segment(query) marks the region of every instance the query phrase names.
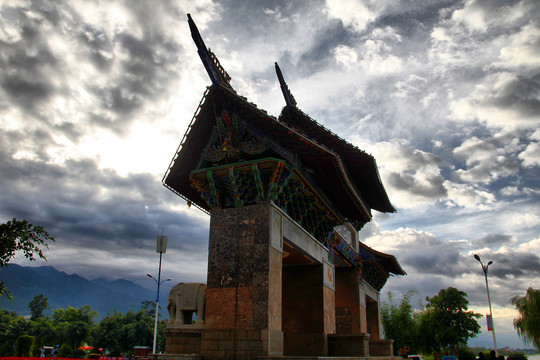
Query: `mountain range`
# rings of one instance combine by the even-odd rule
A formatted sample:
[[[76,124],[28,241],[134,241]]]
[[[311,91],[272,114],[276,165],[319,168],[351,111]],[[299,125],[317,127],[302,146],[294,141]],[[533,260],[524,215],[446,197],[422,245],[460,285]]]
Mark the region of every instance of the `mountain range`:
[[[5,296],[0,296],[0,308],[15,312],[19,315],[30,315],[28,304],[36,295],[43,294],[48,300],[49,309],[45,311],[43,315],[52,315],[53,309],[72,307],[79,308],[88,304],[98,315],[96,320],[99,320],[116,310],[121,313],[127,313],[130,309],[136,312],[141,309],[142,301],[155,301],[156,292],[124,279],[109,281],[103,278],[89,280],[76,274],[69,275],[50,266],[30,267],[21,266],[16,264],[12,264],[0,270],[0,281],[4,281],[6,287],[13,297],[13,302]],[[165,309],[169,288],[162,288],[160,298],[161,315],[168,317]]]

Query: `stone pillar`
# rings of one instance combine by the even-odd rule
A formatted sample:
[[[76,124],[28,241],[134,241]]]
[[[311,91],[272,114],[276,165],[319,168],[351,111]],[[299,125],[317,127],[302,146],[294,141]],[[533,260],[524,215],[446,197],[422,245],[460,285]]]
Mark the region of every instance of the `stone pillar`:
[[[372,300],[372,299],[368,298],[367,307],[367,322],[371,339],[376,340],[382,339],[381,338],[380,324],[379,309],[378,302]]]
[[[367,318],[366,297],[365,291],[361,286],[359,290],[360,310],[360,329],[361,333],[368,333]]]
[[[329,282],[333,283],[333,267],[327,263],[321,264],[289,266],[283,268],[283,320],[284,342],[284,356],[328,356],[328,343],[327,334],[335,334],[335,296],[333,287]]]
[[[358,274],[357,268],[340,268],[336,269],[336,323],[336,334],[358,334],[362,333],[361,328],[361,317],[360,312],[361,308],[360,301],[360,296]]]
[[[282,255],[279,248],[271,245],[281,236],[272,233],[271,204],[266,204],[227,209],[214,209],[211,214],[205,327],[202,335],[201,352],[204,359],[252,359],[262,356],[279,356],[283,354],[283,334],[281,330],[281,285]]]

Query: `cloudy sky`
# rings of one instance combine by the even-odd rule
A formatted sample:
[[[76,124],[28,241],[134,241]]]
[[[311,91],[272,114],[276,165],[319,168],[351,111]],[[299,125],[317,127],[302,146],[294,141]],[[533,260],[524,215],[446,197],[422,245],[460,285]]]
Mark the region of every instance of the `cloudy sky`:
[[[0,1],[0,222],[14,217],[45,226],[58,240],[45,252],[50,266],[87,277],[128,278],[152,289],[154,285],[145,273],[157,274],[156,234],[169,235],[169,246],[163,262],[163,276],[179,281],[205,281],[209,217],[187,204],[160,183],[209,81],[189,33],[186,13],[191,13],[205,41],[232,77],[232,85],[239,93],[277,117],[284,103],[273,68],[277,60],[300,109],[339,135],[376,157],[383,182],[398,213],[388,215],[375,213],[374,220],[360,232],[364,242],[378,250],[396,255],[408,275],[390,279],[381,295],[384,301],[389,290],[398,298],[410,288],[420,292],[417,302],[451,285],[467,293],[472,310],[488,313],[483,273],[473,254],[478,253],[485,262],[492,260],[489,276],[498,346],[523,346],[511,324],[516,315],[509,301],[513,295],[523,295],[528,287],[540,288],[540,5],[536,0],[422,1],[373,0],[245,1],[184,0],[180,1]],[[492,346],[492,338],[481,318],[483,333],[470,344]],[[22,256],[14,262],[30,266]]]

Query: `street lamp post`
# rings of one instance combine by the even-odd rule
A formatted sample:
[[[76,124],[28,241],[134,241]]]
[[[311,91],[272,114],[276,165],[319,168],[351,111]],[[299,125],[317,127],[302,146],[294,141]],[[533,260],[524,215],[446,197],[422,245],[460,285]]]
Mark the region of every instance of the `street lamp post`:
[[[170,278],[165,280],[161,281],[161,270],[162,256],[166,251],[168,237],[160,234],[157,238],[156,247],[156,252],[160,253],[159,262],[158,277],[157,281],[152,275],[148,274],[146,275],[153,279],[157,284],[156,306],[155,313],[155,321],[153,343],[153,354],[156,354],[157,332],[158,316],[159,298],[159,294],[160,286],[163,282],[172,280]]]
[[[485,278],[486,287],[488,300],[490,314],[491,324],[491,330],[493,334],[494,348],[496,354],[498,354],[496,340],[495,330],[491,304],[490,295],[487,276],[488,272],[488,268],[493,262],[494,261],[489,261],[487,265],[483,264],[480,258],[477,254],[474,254],[474,258],[479,262],[480,262]]]

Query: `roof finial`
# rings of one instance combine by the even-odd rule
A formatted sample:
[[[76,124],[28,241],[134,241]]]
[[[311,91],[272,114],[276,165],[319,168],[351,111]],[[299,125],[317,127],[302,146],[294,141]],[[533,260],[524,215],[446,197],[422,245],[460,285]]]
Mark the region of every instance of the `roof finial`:
[[[198,53],[213,84],[216,85],[222,84],[232,89],[232,87],[229,82],[231,79],[229,75],[220,64],[216,56],[206,46],[190,14],[187,14],[189,27],[191,32],[192,37],[198,49]]]
[[[276,72],[277,74],[281,89],[287,105],[288,106],[296,107],[296,102],[285,81],[282,74],[277,62],[276,61],[275,66]]]

